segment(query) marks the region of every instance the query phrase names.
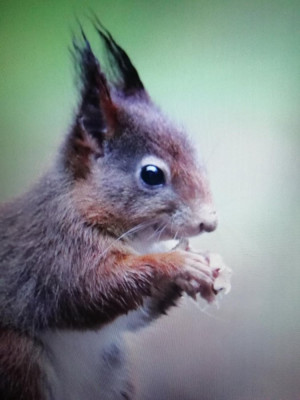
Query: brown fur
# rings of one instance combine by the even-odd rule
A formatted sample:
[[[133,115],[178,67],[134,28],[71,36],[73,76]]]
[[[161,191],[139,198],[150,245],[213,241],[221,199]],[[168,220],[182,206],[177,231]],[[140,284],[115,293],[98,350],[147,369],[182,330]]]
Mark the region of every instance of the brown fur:
[[[41,391],[40,382],[41,376],[40,369],[38,364],[39,350],[37,343],[30,338],[17,332],[11,331],[0,330],[0,393],[1,399],[10,400],[39,400],[41,397]]]

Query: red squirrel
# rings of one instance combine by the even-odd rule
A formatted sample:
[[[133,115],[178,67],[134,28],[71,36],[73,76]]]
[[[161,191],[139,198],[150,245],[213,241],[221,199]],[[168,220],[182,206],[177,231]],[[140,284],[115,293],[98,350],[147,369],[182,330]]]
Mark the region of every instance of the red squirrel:
[[[218,223],[206,172],[185,132],[172,124],[152,101],[129,57],[102,25],[97,23],[96,28],[106,48],[113,72],[111,80],[107,78],[83,31],[81,40],[74,41],[74,57],[80,72],[80,101],[73,124],[63,143],[51,168],[26,194],[0,207],[0,396],[2,400],[134,399],[134,389],[132,383],[120,377],[118,367],[123,356],[118,344],[108,332],[113,324],[134,330],[167,312],[184,292],[195,298],[198,293],[210,303],[225,285],[220,284],[220,271],[223,265],[211,266],[209,254],[204,255],[190,250],[185,238],[214,230]],[[67,358],[78,351],[84,361],[85,375],[98,373],[95,386],[78,371],[72,361],[64,367]],[[97,350],[92,347],[100,337],[108,344],[101,353],[103,368],[95,361],[90,370],[87,364]],[[179,246],[167,251],[153,251],[150,247],[170,239],[181,240]],[[100,372],[109,364],[117,373],[107,372],[102,380]],[[70,343],[79,343],[71,349],[66,350]],[[91,346],[89,353],[85,346]]]

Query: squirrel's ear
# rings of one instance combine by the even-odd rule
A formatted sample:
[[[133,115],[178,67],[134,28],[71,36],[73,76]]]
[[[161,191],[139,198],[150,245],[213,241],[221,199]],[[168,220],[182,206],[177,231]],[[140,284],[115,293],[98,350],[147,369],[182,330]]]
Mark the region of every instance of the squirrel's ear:
[[[80,131],[83,139],[91,136],[92,141],[96,142],[101,149],[103,140],[113,134],[115,128],[116,118],[116,107],[111,98],[109,85],[105,76],[101,69],[99,61],[95,56],[87,39],[82,30],[82,35],[84,42],[83,46],[79,46],[74,40],[74,51],[76,66],[79,67],[79,72],[81,91],[81,96],[80,105],[76,119],[76,129],[77,135]]]
[[[114,40],[108,31],[106,31],[98,20],[94,23],[96,29],[105,44],[112,74],[115,79],[113,83],[109,84],[97,58],[94,54],[88,41],[82,29],[81,28],[82,40],[80,44],[74,38],[72,51],[75,61],[75,65],[79,72],[78,76],[80,80],[81,94],[80,104],[74,125],[68,143],[69,146],[66,151],[67,163],[75,173],[76,176],[85,176],[89,168],[89,159],[91,153],[98,157],[103,155],[104,146],[103,148],[104,141],[109,139],[119,132],[118,125],[118,110],[117,105],[113,102],[113,98],[124,97],[135,97],[142,101],[148,101],[149,98],[147,94],[136,70],[125,52]]]
[[[74,57],[76,70],[78,68],[78,75],[81,92],[80,102],[75,121],[64,150],[64,155],[66,162],[66,166],[73,171],[75,177],[84,178],[90,170],[90,157],[92,153],[96,157],[102,156],[104,148],[104,141],[113,136],[116,130],[117,118],[117,108],[111,98],[110,88],[106,78],[101,69],[99,61],[97,60],[83,31],[82,32],[83,43],[79,44],[74,38],[72,53]]]

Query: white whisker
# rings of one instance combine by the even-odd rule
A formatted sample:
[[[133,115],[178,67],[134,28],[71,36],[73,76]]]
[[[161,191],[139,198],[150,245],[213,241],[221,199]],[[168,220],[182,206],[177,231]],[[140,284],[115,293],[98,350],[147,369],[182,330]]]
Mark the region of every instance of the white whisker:
[[[109,249],[122,239],[123,239],[131,234],[135,233],[148,227],[152,225],[153,223],[153,221],[145,223],[143,223],[139,224],[132,228],[122,234],[111,243],[109,245],[101,254],[100,257],[102,257],[107,253]]]
[[[148,238],[149,241],[152,241],[152,238],[156,238],[157,236],[157,235],[159,228],[158,228],[155,230],[154,231]]]
[[[173,240],[177,240],[178,236],[178,229],[175,233]]]
[[[161,236],[165,229],[166,229],[167,225],[166,223],[160,230],[157,240],[158,241],[160,241]]]

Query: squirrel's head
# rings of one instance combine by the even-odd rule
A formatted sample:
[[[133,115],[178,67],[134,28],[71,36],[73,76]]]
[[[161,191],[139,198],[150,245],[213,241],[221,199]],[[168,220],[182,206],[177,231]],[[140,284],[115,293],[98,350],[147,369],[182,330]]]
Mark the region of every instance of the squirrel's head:
[[[63,148],[64,168],[71,177],[73,197],[77,208],[87,223],[104,230],[118,237],[128,231],[134,233],[143,230],[149,232],[149,240],[180,238],[196,235],[204,231],[211,231],[215,229],[217,222],[205,169],[196,157],[194,148],[184,133],[172,125],[169,121],[152,102],[127,54],[119,46],[108,32],[99,23],[96,28],[105,45],[114,76],[113,80],[108,81],[84,34],[82,45],[74,44],[76,59],[80,67],[81,89],[81,99],[79,109],[72,129]]]

